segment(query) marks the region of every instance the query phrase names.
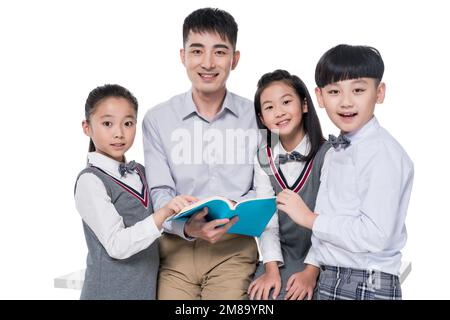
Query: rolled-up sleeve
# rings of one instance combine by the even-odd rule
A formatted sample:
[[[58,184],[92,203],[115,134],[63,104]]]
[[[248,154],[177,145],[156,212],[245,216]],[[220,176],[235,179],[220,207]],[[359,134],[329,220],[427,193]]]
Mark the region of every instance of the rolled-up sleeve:
[[[175,185],[170,169],[165,151],[164,150],[155,119],[152,117],[152,113],[148,112],[143,121],[143,145],[146,171],[149,187],[151,189],[150,196],[154,209],[157,210],[161,208],[176,196]],[[193,239],[185,236],[184,229],[185,221],[178,220],[166,221],[163,224],[164,231],[173,234],[175,234],[187,240],[191,240]]]

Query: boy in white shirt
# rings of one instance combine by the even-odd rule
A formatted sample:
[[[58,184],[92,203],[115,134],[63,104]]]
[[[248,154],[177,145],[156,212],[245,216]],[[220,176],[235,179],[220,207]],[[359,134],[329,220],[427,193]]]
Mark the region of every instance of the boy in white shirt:
[[[339,45],[326,52],[318,62],[315,75],[317,87],[315,91],[320,107],[324,107],[332,122],[342,131],[339,137],[330,136],[330,141],[334,148],[330,149],[314,212],[309,209],[298,195],[286,189],[277,196],[278,209],[284,211],[297,223],[312,230],[312,247],[304,262],[322,268],[318,283],[318,299],[401,299],[401,289],[398,275],[401,263],[401,251],[407,240],[405,221],[413,180],[413,163],[400,145],[378,122],[374,115],[375,104],[384,102],[385,84],[381,81],[384,70],[384,63],[378,51],[372,47]]]

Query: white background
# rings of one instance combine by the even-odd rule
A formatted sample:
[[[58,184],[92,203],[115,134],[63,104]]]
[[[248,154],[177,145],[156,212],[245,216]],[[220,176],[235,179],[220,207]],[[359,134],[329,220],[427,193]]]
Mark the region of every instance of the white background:
[[[447,163],[449,100],[448,78],[450,74],[448,36],[450,25],[444,1],[350,1],[346,0],[318,1],[283,0],[235,1],[129,1],[2,1],[0,5],[0,100],[2,120],[1,128],[0,187],[0,299],[78,299],[79,291],[53,288],[53,278],[83,268],[87,251],[79,215],[74,207],[73,188],[76,176],[85,164],[88,139],[81,131],[85,100],[90,90],[105,83],[118,83],[130,89],[140,101],[139,123],[152,106],[188,89],[190,84],[179,60],[179,50],[182,45],[181,29],[184,18],[195,9],[207,6],[218,7],[229,11],[239,24],[238,48],[241,52],[241,59],[237,69],[231,74],[228,84],[230,90],[249,98],[253,97],[257,80],[264,73],[281,67],[302,77],[313,94],[315,64],[326,50],[340,43],[372,45],[380,50],[385,62],[386,102],[376,108],[376,114],[382,125],[392,133],[408,152],[415,164],[415,181],[407,219],[409,237],[403,258],[413,262],[413,270],[403,286],[404,299],[447,299],[450,282],[446,272],[450,265],[449,252],[449,172]],[[135,144],[126,157],[143,162],[140,125]],[[323,110],[318,110],[325,133],[337,133]]]

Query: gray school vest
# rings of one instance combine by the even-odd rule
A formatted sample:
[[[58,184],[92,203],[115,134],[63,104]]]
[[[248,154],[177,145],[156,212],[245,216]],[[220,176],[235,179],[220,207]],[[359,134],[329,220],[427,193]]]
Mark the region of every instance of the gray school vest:
[[[157,274],[159,266],[159,257],[158,242],[156,241],[147,248],[126,259],[120,260],[110,257],[94,233],[83,220],[83,226],[88,249],[86,273],[80,299],[112,299],[116,300],[123,299],[155,299],[156,293]],[[149,193],[145,177],[145,168],[139,164],[138,168],[144,189],[137,191],[115,179],[97,167],[88,167],[81,171],[77,179],[84,173],[93,173],[102,181],[110,198],[118,213],[122,216],[125,227],[129,227],[151,215],[153,210],[149,197]]]
[[[316,154],[314,158],[307,163],[298,178],[292,186],[288,186],[286,181],[281,171],[275,164],[275,157],[272,153],[271,149],[267,147],[260,148],[258,151],[258,159],[261,167],[268,175],[276,195],[286,188],[288,188],[299,194],[308,207],[312,210],[314,210],[317,195],[320,183],[320,176],[325,154],[331,145],[325,142]],[[308,252],[311,245],[311,230],[298,225],[290,219],[288,215],[283,212],[278,212],[279,222],[279,234],[282,252],[285,264],[281,269],[295,267],[296,271],[292,269],[289,274],[303,270],[303,262]]]

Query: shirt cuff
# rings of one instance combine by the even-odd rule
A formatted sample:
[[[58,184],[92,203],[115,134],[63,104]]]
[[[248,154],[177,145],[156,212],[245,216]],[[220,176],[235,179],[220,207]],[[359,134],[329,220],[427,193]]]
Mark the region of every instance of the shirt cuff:
[[[305,258],[304,263],[307,264],[312,265],[318,268],[320,268],[320,263],[317,261],[316,254],[313,247],[311,246],[306,257]]]
[[[165,232],[177,235],[182,238],[188,241],[193,241],[197,238],[190,237],[184,234],[184,228],[185,224],[188,219],[183,219],[181,218],[176,220],[172,220],[169,222],[171,226],[170,228],[164,228],[165,230],[164,229]]]
[[[265,264],[269,262],[276,261],[278,265],[278,267],[280,267],[284,265],[284,260],[281,254],[275,253],[271,253],[273,254],[267,254],[263,255],[263,264]]]
[[[162,227],[161,230],[156,226],[156,222],[155,224],[153,213],[151,216],[151,219],[147,219],[148,221],[148,227],[152,234],[159,236],[157,237],[161,236],[161,235],[163,231]]]
[[[157,195],[154,195],[152,199],[153,199],[153,210],[156,211],[160,209],[172,200],[173,198],[171,195],[163,194],[161,196],[157,197]]]
[[[147,218],[143,220],[139,223],[139,228],[140,232],[136,232],[132,235],[135,237],[134,241],[141,241],[149,238],[152,239],[152,242],[156,239],[160,237],[162,233],[162,230],[159,230],[156,225],[154,219],[153,215],[152,215]]]

